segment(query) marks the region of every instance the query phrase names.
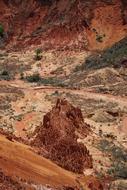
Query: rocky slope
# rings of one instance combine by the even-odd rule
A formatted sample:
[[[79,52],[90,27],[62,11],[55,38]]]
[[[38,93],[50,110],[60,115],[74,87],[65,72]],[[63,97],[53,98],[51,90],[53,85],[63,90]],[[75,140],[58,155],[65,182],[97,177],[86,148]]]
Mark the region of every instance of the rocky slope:
[[[56,105],[50,112],[45,115],[43,121],[43,125],[36,129],[36,136],[32,144],[39,147],[41,153],[41,147],[42,149],[42,153],[43,155],[44,151],[45,148],[48,153],[45,155],[55,162],[66,169],[77,173],[83,173],[85,167],[86,168],[92,168],[92,158],[89,154],[89,152],[86,148],[82,143],[77,143],[78,136],[77,133],[81,135],[82,135],[84,139],[90,131],[90,126],[86,124],[84,124],[83,119],[83,117],[80,109],[74,107],[65,100],[58,99]]]
[[[126,179],[127,177],[127,0],[121,0],[28,0],[1,0],[0,3],[0,128],[4,129],[0,131],[0,170],[0,187],[2,190],[9,189],[41,189],[71,190],[75,189],[96,190],[123,190],[127,189]],[[38,56],[37,50],[41,51]],[[63,100],[56,101],[58,98]],[[26,142],[29,146],[24,145]],[[70,103],[65,100],[66,98]]]
[[[18,49],[21,47],[26,47],[29,45],[39,45],[45,49],[51,49],[58,48],[63,50],[72,49],[78,50],[81,49],[85,50],[88,49],[93,50],[102,49],[113,44],[121,39],[126,35],[127,31],[127,4],[125,0],[114,0],[110,1],[104,0],[103,1],[99,0],[98,1],[92,0],[88,1],[78,0],[60,0],[48,1],[30,0],[29,3],[25,0],[19,1],[21,0],[10,1],[12,0],[2,0],[0,3],[0,23],[3,25],[5,33],[4,42],[0,44],[3,48],[4,44],[7,44],[8,48],[11,47]]]

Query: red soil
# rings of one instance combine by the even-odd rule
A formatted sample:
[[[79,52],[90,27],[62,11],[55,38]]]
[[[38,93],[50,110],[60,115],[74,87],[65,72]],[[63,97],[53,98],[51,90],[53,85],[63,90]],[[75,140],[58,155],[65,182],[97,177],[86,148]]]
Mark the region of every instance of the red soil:
[[[1,0],[0,5],[0,21],[4,26],[4,28],[7,33],[7,37],[6,41],[8,45],[8,48],[12,47],[17,49],[30,46],[31,45],[39,45],[45,49],[53,49],[55,48],[67,50],[68,49],[72,50],[73,49],[78,50],[85,49],[83,50],[90,49],[95,50],[104,48],[113,44],[121,39],[126,36],[127,25],[126,16],[126,8],[122,0],[115,0],[111,3],[102,2],[101,0],[94,1],[90,1],[89,3],[77,0],[77,1],[62,0],[58,1],[52,1],[52,5],[40,5],[39,1],[31,0],[28,2],[24,0],[17,3],[14,1],[7,1]],[[96,40],[96,31],[99,35],[105,35],[102,42],[100,43]],[[95,33],[92,29],[96,29]]]
[[[31,147],[25,145],[14,141],[13,142],[9,140],[2,135],[0,135],[0,166],[1,170],[0,175],[0,189],[3,190],[19,190],[17,189],[26,190],[33,190],[35,189],[31,186],[35,184],[38,185],[42,185],[42,188],[43,187],[47,186],[53,190],[78,190],[82,188],[85,189],[94,190],[102,190],[102,187],[101,182],[94,177],[90,176],[86,177],[76,175],[63,169],[59,167],[55,164],[31,151]],[[93,184],[94,185],[89,185],[89,184]]]

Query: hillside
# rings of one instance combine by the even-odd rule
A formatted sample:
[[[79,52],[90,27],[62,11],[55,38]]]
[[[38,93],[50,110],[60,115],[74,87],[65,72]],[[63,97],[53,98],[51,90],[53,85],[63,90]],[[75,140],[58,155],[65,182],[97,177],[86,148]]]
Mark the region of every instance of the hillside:
[[[25,0],[20,1],[16,0],[13,1],[9,0],[1,0],[0,5],[0,21],[4,28],[5,32],[5,42],[8,46],[8,48],[12,48],[18,49],[22,47],[26,47],[29,45],[39,45],[46,49],[55,49],[53,48],[64,50],[68,49],[72,50],[76,49],[91,50],[96,50],[111,46],[115,42],[117,42],[121,39],[126,35],[127,27],[127,18],[126,20],[127,13],[126,9],[127,5],[125,0],[115,0],[109,1],[105,0],[101,1],[102,0],[94,1],[96,0],[85,1],[71,0],[73,1],[65,0],[44,1],[34,0],[30,0],[29,3]]]
[[[127,0],[19,0],[1,0],[0,3],[0,189],[3,190],[116,190],[127,190]]]

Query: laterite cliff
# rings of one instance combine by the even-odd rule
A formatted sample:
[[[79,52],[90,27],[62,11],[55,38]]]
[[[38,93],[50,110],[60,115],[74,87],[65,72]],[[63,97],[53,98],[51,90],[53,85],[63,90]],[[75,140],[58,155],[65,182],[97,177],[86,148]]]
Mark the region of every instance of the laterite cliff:
[[[46,1],[36,0],[29,0],[29,2],[25,0],[1,0],[0,5],[0,23],[4,26],[5,34],[6,32],[4,43],[7,44],[7,47],[15,47],[16,49],[20,47],[26,47],[29,45],[41,45],[45,49],[59,48],[64,50],[69,49],[82,49],[86,50],[89,49],[91,50],[102,49],[113,44],[121,39],[126,36],[127,30],[127,2],[124,0],[111,0],[113,1],[105,0],[70,0],[51,0]]]

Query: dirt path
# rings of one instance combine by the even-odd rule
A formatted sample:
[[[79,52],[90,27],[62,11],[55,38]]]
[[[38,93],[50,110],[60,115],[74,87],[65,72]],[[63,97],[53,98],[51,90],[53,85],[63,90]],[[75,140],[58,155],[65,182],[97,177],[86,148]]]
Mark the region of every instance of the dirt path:
[[[20,88],[21,90],[28,91],[35,91],[42,92],[40,91],[52,92],[56,91],[60,92],[71,93],[84,96],[84,98],[88,99],[91,98],[97,100],[103,100],[105,101],[119,104],[119,106],[123,109],[126,105],[127,107],[127,98],[124,98],[119,96],[115,96],[107,94],[102,94],[94,92],[93,93],[93,89],[89,88],[77,90],[75,89],[70,89],[58,87],[48,86],[44,86],[34,87],[33,85],[33,87],[23,81],[16,81],[18,82],[13,81],[11,84],[6,81],[3,83],[7,84],[11,85],[9,86]]]
[[[31,90],[35,90],[39,92],[40,91],[45,90],[47,92],[54,92],[54,90],[59,91],[57,92],[62,92],[71,93],[84,96],[84,98],[89,99],[89,98],[91,99],[102,100],[110,102],[113,102],[119,104],[119,106],[123,108],[125,106],[127,106],[127,98],[124,98],[117,96],[110,95],[97,93],[93,92],[92,90],[88,88],[89,89],[85,88],[87,89],[76,90],[64,88],[51,87],[47,87],[43,86],[44,87],[38,87],[30,88]]]

